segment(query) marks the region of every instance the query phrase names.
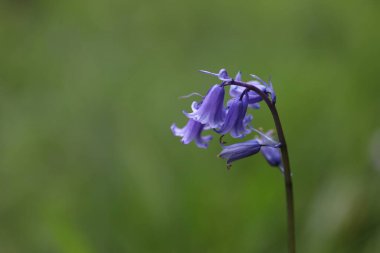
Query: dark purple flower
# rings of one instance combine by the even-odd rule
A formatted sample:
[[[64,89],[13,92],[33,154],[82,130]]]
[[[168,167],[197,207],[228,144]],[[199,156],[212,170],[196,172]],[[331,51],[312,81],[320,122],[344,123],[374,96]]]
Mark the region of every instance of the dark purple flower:
[[[232,80],[231,76],[230,78],[226,70],[224,69],[222,69],[218,72],[220,73],[215,73],[203,70],[200,70],[200,72],[211,75],[218,77],[221,81],[225,81],[227,82]]]
[[[230,166],[232,162],[255,154],[259,152],[261,147],[260,143],[257,139],[253,139],[245,142],[233,144],[232,145],[224,146],[222,151],[218,156],[222,158],[227,160],[227,165]]]
[[[192,107],[193,111],[192,113],[188,113],[184,112],[186,116],[199,122],[203,124],[207,124],[210,128],[219,128],[223,124],[225,116],[224,102],[224,98],[225,92],[223,87],[219,85],[214,85],[208,92],[203,101],[199,104],[194,105],[194,102]]]
[[[252,119],[252,115],[245,116],[247,111],[248,101],[247,95],[246,97],[245,95],[241,101],[239,98],[232,98],[228,103],[228,109],[226,117],[224,123],[220,129],[215,131],[218,133],[224,135],[230,132],[230,135],[235,138],[239,138],[243,137],[251,132],[250,129],[247,129],[247,125],[249,124]]]
[[[189,120],[185,127],[181,128],[179,128],[174,124],[171,125],[171,129],[173,134],[176,136],[182,137],[181,142],[184,144],[188,144],[192,141],[194,140],[197,146],[201,148],[207,148],[208,144],[208,143],[212,138],[212,136],[201,136],[202,131],[205,127],[206,126],[192,119],[189,119]]]

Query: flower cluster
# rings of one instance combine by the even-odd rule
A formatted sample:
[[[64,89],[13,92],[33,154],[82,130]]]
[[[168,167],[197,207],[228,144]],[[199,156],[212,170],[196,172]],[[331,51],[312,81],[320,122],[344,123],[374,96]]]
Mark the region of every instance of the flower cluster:
[[[261,152],[270,165],[278,167],[282,170],[282,164],[281,153],[279,149],[281,145],[272,138],[273,131],[266,132],[265,134],[257,130],[250,125],[253,116],[247,113],[249,108],[260,109],[260,103],[265,99],[271,103],[276,103],[276,96],[271,82],[266,82],[254,75],[250,76],[254,79],[247,82],[242,82],[242,76],[239,71],[235,78],[230,77],[225,69],[221,69],[218,74],[201,70],[201,72],[215,76],[222,82],[220,84],[216,84],[210,88],[206,95],[199,101],[194,101],[191,106],[192,112],[183,112],[188,119],[188,123],[183,128],[179,128],[173,123],[171,129],[174,135],[180,137],[183,144],[188,144],[193,141],[201,148],[207,148],[209,143],[212,139],[212,135],[202,136],[202,131],[211,129],[215,132],[221,135],[220,142],[223,149],[219,156],[227,161],[228,168],[232,162]],[[259,137],[230,145],[224,145],[222,138],[225,134],[230,134],[232,138],[240,139],[253,132],[259,133]],[[228,85],[230,98],[225,105],[225,90]]]

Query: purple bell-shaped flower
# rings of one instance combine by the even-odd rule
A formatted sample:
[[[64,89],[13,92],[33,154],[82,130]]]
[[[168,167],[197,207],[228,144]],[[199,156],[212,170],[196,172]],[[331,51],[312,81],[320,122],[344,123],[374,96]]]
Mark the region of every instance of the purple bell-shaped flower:
[[[258,132],[261,136],[258,140],[262,145],[261,152],[264,157],[268,163],[272,166],[277,167],[279,167],[282,172],[283,172],[281,151],[279,147],[279,143],[274,140],[273,141],[272,134],[273,136],[273,131],[271,130],[266,133],[265,134],[257,130],[254,131]]]
[[[228,104],[228,108],[226,117],[224,123],[220,129],[215,131],[223,136],[229,132],[233,138],[239,138],[243,137],[252,131],[246,127],[251,121],[253,117],[250,115],[246,116],[247,109],[248,105],[248,97],[244,95],[242,99],[236,98],[231,99]]]
[[[249,91],[247,92],[248,98],[248,103],[251,107],[256,109],[260,106],[256,103],[258,103],[262,101],[262,97],[255,92],[253,91]],[[235,85],[231,85],[229,93],[231,97],[238,98],[239,98],[246,88],[244,87],[239,86]],[[259,81],[249,81],[247,83],[255,86],[264,92],[266,87],[258,82]],[[240,70],[236,75],[235,80],[238,81],[242,81],[241,74]]]
[[[225,92],[223,86],[219,85],[214,85],[208,92],[203,101],[195,106],[192,106],[193,112],[191,113],[183,112],[187,117],[194,120],[206,125],[206,124],[211,128],[219,128],[223,123],[225,118],[224,99]]]
[[[205,127],[206,126],[192,119],[189,119],[189,120],[185,127],[181,128],[179,128],[174,124],[171,125],[171,129],[173,134],[176,136],[182,137],[181,142],[184,144],[188,144],[194,140],[197,146],[201,148],[207,148],[208,144],[211,140],[213,136],[201,136],[201,134]]]
[[[254,140],[251,140],[240,143],[224,146],[222,151],[218,156],[226,160],[227,160],[227,166],[230,167],[232,162],[255,154],[259,152],[261,148],[261,144],[260,143],[257,139],[252,139]]]

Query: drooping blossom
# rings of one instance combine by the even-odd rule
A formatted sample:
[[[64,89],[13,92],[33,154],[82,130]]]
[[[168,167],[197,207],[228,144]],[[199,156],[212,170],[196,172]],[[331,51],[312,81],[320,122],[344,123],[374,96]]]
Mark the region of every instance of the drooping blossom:
[[[274,90],[273,85],[271,81],[269,81],[269,84],[267,88],[266,89],[267,92],[271,94],[271,99],[273,104],[277,103],[276,102],[276,98],[277,100],[276,94]]]
[[[259,142],[263,145],[261,149],[262,154],[266,160],[271,166],[278,167],[282,170],[282,158],[280,148],[278,147],[279,145],[272,137],[273,133],[272,129],[266,133],[265,134],[259,131],[255,130],[257,132],[262,136],[259,138]]]
[[[275,104],[276,102],[276,94],[274,90],[273,85],[270,79],[268,80],[270,81],[266,82],[259,77],[255,75],[251,74],[250,76],[257,80],[257,81],[265,87],[265,92],[270,94],[271,96],[272,103]]]
[[[270,165],[276,167],[281,165],[282,164],[281,155],[280,149],[278,147],[264,146],[261,148],[261,152],[267,161]]]
[[[247,92],[248,98],[248,103],[252,109],[253,108],[258,109],[259,107],[259,102],[262,101],[262,97],[260,95],[253,91],[249,91]],[[247,88],[235,85],[231,85],[229,93],[231,97],[239,98],[241,95],[246,89]],[[250,81],[246,83],[253,85],[261,90],[265,92],[266,87],[259,82],[257,81]],[[242,81],[241,74],[240,70],[236,75],[235,80],[238,81]]]
[[[193,141],[195,142],[198,147],[203,148],[207,148],[208,144],[211,140],[213,136],[207,135],[209,136],[201,136],[201,134],[205,127],[205,125],[198,122],[192,119],[189,119],[188,123],[182,128],[178,128],[175,124],[172,124],[171,127],[172,133],[176,136],[182,137],[181,142],[184,144],[188,144]]]
[[[252,139],[252,140],[247,141],[230,145],[224,146],[222,151],[218,156],[228,161],[227,162],[228,167],[230,167],[232,162],[255,154],[259,152],[261,147],[261,146],[260,142],[256,139]]]
[[[231,99],[228,104],[228,108],[225,120],[222,126],[219,130],[216,130],[217,133],[224,135],[228,133],[235,138],[239,138],[243,137],[252,131],[246,127],[251,122],[253,117],[250,115],[246,116],[247,109],[248,105],[248,97],[244,95],[242,99],[236,98]]]
[[[223,86],[219,85],[214,85],[208,92],[203,101],[195,106],[192,106],[193,112],[191,113],[184,112],[187,117],[194,120],[206,125],[206,124],[211,128],[219,128],[223,123],[225,118],[224,99],[225,92]]]

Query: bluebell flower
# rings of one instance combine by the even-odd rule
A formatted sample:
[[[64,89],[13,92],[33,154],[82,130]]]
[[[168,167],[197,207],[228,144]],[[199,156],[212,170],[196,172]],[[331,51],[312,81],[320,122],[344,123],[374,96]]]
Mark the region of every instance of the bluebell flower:
[[[255,75],[251,74],[250,76],[257,80],[263,85],[265,86],[265,91],[266,93],[270,93],[272,102],[274,105],[276,102],[276,94],[274,90],[273,85],[270,79],[268,82],[268,83],[262,80],[262,79]]]
[[[261,152],[267,161],[271,166],[280,166],[282,163],[281,156],[281,152],[279,148],[278,147],[264,146],[261,148]]]
[[[204,99],[201,103],[197,104],[192,106],[193,112],[191,113],[183,112],[188,118],[193,119],[212,128],[219,128],[223,123],[225,118],[224,97],[225,93],[224,88],[220,85],[214,85],[208,92]]]
[[[218,156],[222,158],[227,160],[227,164],[229,168],[230,167],[232,162],[240,159],[248,157],[255,154],[259,152],[261,148],[261,144],[260,143],[257,139],[252,139],[254,140],[251,140],[240,143],[224,146],[222,151]]]
[[[259,107],[258,102],[262,101],[262,97],[255,92],[253,91],[248,91],[247,96],[248,94],[248,103],[250,107],[258,109]],[[239,86],[235,85],[231,85],[230,88],[230,92],[229,92],[231,97],[240,97],[243,92],[244,92],[246,88],[244,87]],[[253,85],[263,91],[265,91],[266,87],[259,82],[257,81],[250,81],[246,83]],[[241,74],[240,70],[234,79],[237,81],[242,81]]]
[[[182,137],[181,142],[184,144],[188,144],[194,140],[197,146],[201,148],[207,148],[208,144],[211,140],[213,136],[201,136],[202,131],[205,129],[205,125],[198,122],[192,119],[189,119],[189,120],[185,127],[181,128],[179,128],[174,124],[171,125],[171,129],[173,134],[176,136]]]
[[[261,136],[261,138],[259,138],[259,142],[263,145],[261,149],[262,154],[266,160],[271,166],[278,167],[282,170],[282,160],[281,151],[279,147],[279,143],[272,139],[272,137],[273,131],[269,131],[265,134],[257,130],[254,131],[258,132]]]
[[[269,81],[269,85],[266,90],[268,92],[271,94],[271,99],[273,104],[277,103],[276,102],[276,94],[273,87],[271,80]]]
[[[200,70],[200,72],[211,75],[215,76],[219,78],[219,80],[227,82],[232,80],[231,76],[230,78],[226,70],[224,69],[222,69],[218,72],[220,73],[215,73],[203,70]]]
[[[220,134],[224,135],[229,132],[231,136],[235,138],[239,138],[243,137],[251,132],[247,127],[247,126],[251,121],[253,117],[250,115],[246,116],[247,109],[248,105],[248,100],[247,96],[244,96],[241,101],[239,98],[235,98],[231,99],[228,103],[228,109],[226,117],[224,123],[221,128],[215,131]]]

